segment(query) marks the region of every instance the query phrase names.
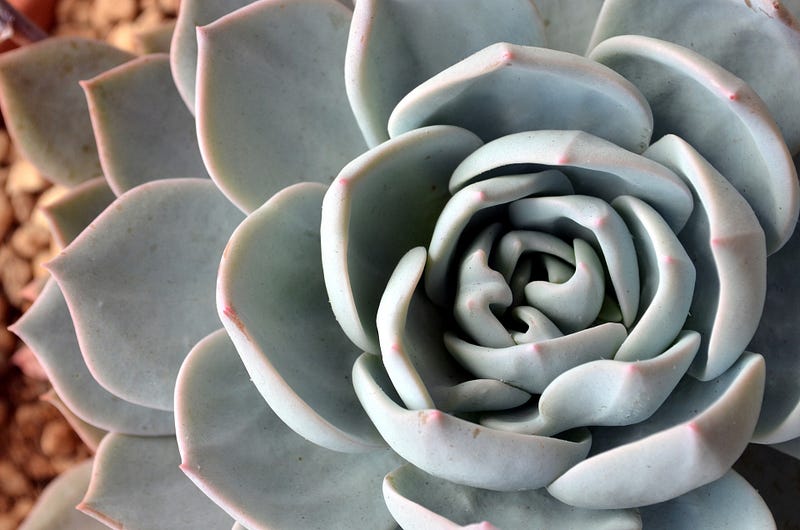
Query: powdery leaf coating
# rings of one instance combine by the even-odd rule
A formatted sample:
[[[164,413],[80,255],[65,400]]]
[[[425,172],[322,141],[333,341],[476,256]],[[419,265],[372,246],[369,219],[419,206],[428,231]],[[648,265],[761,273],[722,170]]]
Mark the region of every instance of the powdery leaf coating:
[[[77,508],[113,528],[120,530],[192,530],[198,528],[225,528],[231,525],[231,518],[192,484],[179,468],[180,454],[174,437],[140,437],[111,433],[102,440],[95,457],[95,465],[89,485],[84,498]]]
[[[304,440],[288,427],[271,411],[250,381],[233,344],[221,329],[200,342],[187,357],[178,378],[176,407],[178,439],[183,462],[181,468],[205,493],[248,528],[300,530],[311,528],[370,528],[392,530],[395,525],[381,498],[380,483],[386,473],[400,464],[401,460],[388,449],[359,454],[345,454],[331,451]]]
[[[89,484],[93,463],[91,459],[76,465],[62,474],[50,483],[41,494],[35,506],[21,525],[18,530],[49,530],[56,528],[63,530],[105,530],[107,526],[76,510],[74,506],[80,502]]]
[[[101,42],[74,38],[50,38],[5,54],[0,59],[0,105],[8,128],[17,148],[47,177],[65,186],[72,186],[102,174],[86,103],[77,81],[87,79],[133,58],[131,54],[119,50]]]
[[[81,83],[87,98],[101,163],[107,181],[117,195],[145,182],[161,179],[206,177],[207,173],[200,155],[193,117],[182,104],[170,74],[168,56],[164,54],[155,54],[138,58]]]
[[[348,41],[345,68],[345,78],[350,105],[368,145],[373,147],[388,139],[387,121],[395,105],[416,86],[437,73],[496,41],[531,46],[544,46],[543,24],[531,0],[505,0],[500,7],[494,0],[441,0],[434,2],[426,0],[364,0],[356,3]]]
[[[352,364],[361,352],[350,343],[339,327],[328,303],[320,262],[320,210],[325,187],[319,184],[303,183],[285,189],[274,196],[236,229],[226,247],[219,271],[217,290],[217,306],[220,318],[237,348],[251,379],[272,410],[297,432],[315,443],[336,451],[357,452],[371,451],[385,446],[361,408],[349,382]]]
[[[349,110],[341,73],[344,67],[343,50],[352,12],[335,0],[297,0],[290,2],[257,2],[198,29],[198,61],[196,111],[199,142],[208,171],[221,190],[244,211],[252,211],[283,187],[302,181],[330,183],[341,167],[364,150],[365,145]]]
[[[208,179],[173,179],[146,183],[124,194],[107,209],[48,266],[59,283],[72,315],[82,353],[96,379],[115,395],[144,406],[164,410],[172,410],[174,382],[180,364],[194,342],[218,326],[214,305],[214,286],[219,258],[230,234],[242,218],[237,209],[227,201]]]

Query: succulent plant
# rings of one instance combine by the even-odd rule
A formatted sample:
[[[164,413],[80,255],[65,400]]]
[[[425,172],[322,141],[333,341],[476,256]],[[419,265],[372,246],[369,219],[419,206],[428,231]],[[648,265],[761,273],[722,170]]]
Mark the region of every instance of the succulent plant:
[[[0,58],[0,104],[18,147],[50,178],[73,189],[47,211],[64,251],[48,265],[54,279],[14,329],[40,357],[68,416],[97,450],[91,475],[85,465],[64,477],[33,514],[27,528],[43,528],[71,502],[58,492],[87,489],[79,508],[110,526],[129,528],[623,528],[767,528],[775,526],[764,500],[731,467],[751,440],[800,457],[800,401],[796,265],[799,261],[797,158],[800,147],[800,26],[790,11],[800,5],[758,0],[569,1],[525,0],[293,0],[229,1],[184,0],[168,55],[131,56],[101,43],[74,39],[47,39]]]

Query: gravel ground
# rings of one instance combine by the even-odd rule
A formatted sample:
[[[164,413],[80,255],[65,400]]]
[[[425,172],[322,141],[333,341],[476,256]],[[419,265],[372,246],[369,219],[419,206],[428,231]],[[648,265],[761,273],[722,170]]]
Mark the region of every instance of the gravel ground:
[[[0,530],[14,530],[27,514],[41,491],[56,475],[89,456],[90,452],[74,433],[59,412],[40,397],[51,388],[42,370],[29,350],[6,329],[29,307],[45,281],[47,272],[40,266],[59,251],[51,240],[46,219],[37,208],[62,194],[64,190],[49,185],[31,164],[17,155],[7,133],[0,124],[0,282],[2,289],[0,296],[0,463]],[[105,39],[120,48],[137,51],[136,33],[157,27],[176,15],[179,0],[58,0],[55,10],[55,25],[51,33],[57,35],[74,35]]]

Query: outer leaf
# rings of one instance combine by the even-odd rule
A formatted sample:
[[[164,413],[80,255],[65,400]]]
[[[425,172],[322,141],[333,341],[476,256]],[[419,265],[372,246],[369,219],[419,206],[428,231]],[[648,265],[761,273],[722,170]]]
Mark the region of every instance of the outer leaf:
[[[587,510],[566,505],[553,498],[544,489],[515,492],[498,492],[468,487],[434,477],[407,464],[388,474],[384,479],[383,490],[387,505],[395,518],[404,530],[455,530],[459,529],[486,530],[525,528],[558,528],[604,530],[642,529],[640,517],[634,510]]]
[[[598,508],[617,508],[639,506],[668,500],[722,477],[741,454],[749,441],[758,417],[764,385],[764,359],[758,355],[746,354],[716,381],[703,383],[688,377],[681,382],[661,408],[646,421],[631,426],[594,430],[593,455],[573,467],[548,486],[549,492],[558,499],[575,506]]]
[[[231,519],[195,487],[179,470],[180,456],[174,437],[136,437],[113,433],[102,440],[95,458],[95,464],[88,490],[78,509],[94,517],[112,528],[130,530],[226,529],[231,527]]]
[[[132,55],[95,40],[85,40],[77,38],[51,38],[5,54],[0,59],[0,107],[16,146],[25,157],[33,162],[42,173],[55,182],[70,186],[100,175],[101,170],[86,104],[78,81],[89,78],[131,59]]]
[[[796,103],[796,91],[792,89],[800,77],[800,26],[779,2],[771,0],[706,0],[699,2],[692,0],[658,0],[644,3],[633,0],[610,0],[605,2],[592,39],[591,48],[612,36],[630,34],[643,35],[669,41],[691,49],[723,67],[750,85],[769,108],[792,152],[797,153],[800,149],[800,108]]]
[[[123,195],[49,265],[63,291],[73,318],[82,352],[95,378],[113,393],[129,401],[153,408],[171,410],[174,380],[181,362],[195,341],[219,325],[214,308],[214,284],[219,258],[229,235],[241,219],[241,214],[221,195],[210,181],[198,179],[175,179],[146,183]]]
[[[31,348],[39,359],[56,391],[65,401],[70,410],[83,420],[101,429],[139,435],[162,435],[174,433],[173,416],[169,412],[148,408],[125,401],[109,392],[95,381],[84,362],[66,302],[56,282],[51,278],[33,305],[12,328]]]
[[[115,196],[103,176],[87,181],[78,185],[67,194],[56,201],[45,206],[43,210],[50,223],[53,236],[61,247],[65,247],[76,237],[104,210],[114,201]]]
[[[388,530],[395,527],[380,495],[380,482],[385,473],[399,464],[400,459],[388,450],[353,455],[334,452],[307,442],[287,427],[269,408],[250,382],[233,345],[222,329],[200,342],[192,351],[181,369],[176,392],[176,410],[178,437],[183,463],[181,467],[204,492],[249,529],[371,528]]]
[[[401,456],[416,466],[431,474],[459,484],[499,491],[510,491],[541,488],[583,459],[588,452],[591,440],[587,430],[574,433],[575,441],[506,432],[484,427],[435,409],[409,411],[399,405],[395,398],[387,394],[392,385],[377,356],[365,353],[356,362],[353,372],[353,382],[363,406],[388,444]]]
[[[487,142],[509,134],[542,129],[563,130],[580,130],[598,136],[629,150],[641,153],[648,146],[653,129],[653,119],[646,100],[633,85],[611,69],[582,57],[554,50],[498,43],[483,49],[429,79],[407,94],[395,107],[389,119],[389,133],[392,137],[422,126],[445,124],[459,126],[470,130]]]
[[[353,363],[360,353],[342,332],[330,308],[323,278],[320,257],[320,210],[325,187],[319,184],[301,183],[281,191],[245,220],[234,233],[227,247],[219,270],[217,304],[219,315],[238,351],[253,383],[279,417],[294,430],[312,442],[337,451],[362,452],[385,446],[361,407],[349,381]]]
[[[401,257],[411,248],[428,244],[437,218],[449,197],[447,180],[457,165],[482,142],[469,131],[449,126],[435,126],[413,131],[385,143],[363,154],[345,167],[327,192],[323,205],[321,231],[323,269],[328,293],[334,313],[347,336],[359,347],[370,352],[378,352],[377,333],[374,322],[382,292],[391,274]]]
[[[252,211],[283,187],[300,181],[331,182],[343,165],[366,149],[348,107],[342,75],[350,10],[334,0],[265,0],[242,9],[198,30],[197,125],[201,149],[209,172],[225,194],[244,211]]]
[[[117,195],[145,182],[158,179],[203,177],[207,175],[199,150],[193,117],[182,104],[170,74],[167,54],[155,54],[136,59],[82,83],[87,98],[102,167],[109,184]]]
[[[88,486],[92,469],[92,460],[86,460],[60,475],[42,492],[36,504],[18,530],[100,530],[108,528],[99,522],[75,509],[75,505],[81,500]]]
[[[92,452],[96,452],[101,440],[108,432],[86,422],[73,413],[58,395],[52,387],[51,389],[41,395],[40,399],[53,405],[64,417],[81,440]]]
[[[647,37],[627,35],[606,40],[591,52],[590,57],[614,69],[633,82],[649,100],[653,113],[655,126],[654,137],[659,138],[667,134],[674,134],[686,140],[746,198],[756,214],[766,234],[768,252],[772,253],[781,247],[792,234],[800,206],[797,176],[791,157],[781,134],[765,104],[745,82],[704,57],[684,47]]]
[[[647,530],[667,530],[683,528],[725,529],[729,528],[752,529],[775,529],[775,523],[768,507],[757,491],[732,469],[721,478],[709,484],[693,490],[672,500],[662,503],[640,508],[643,525]]]
[[[170,48],[170,64],[176,86],[187,107],[194,113],[195,105],[195,93],[198,47],[196,31],[197,27],[204,26],[238,9],[254,2],[256,0],[182,0]]]
[[[498,42],[509,42],[522,45],[542,45],[544,41],[542,23],[531,0],[505,0],[501,6],[491,0],[364,0],[356,3],[348,43],[345,75],[348,95],[354,113],[368,144],[372,147],[387,139],[387,122],[393,107],[413,88],[435,74],[489,45]]]
[[[585,53],[600,10],[603,4],[603,0],[535,0],[544,24],[547,47],[582,55]]]

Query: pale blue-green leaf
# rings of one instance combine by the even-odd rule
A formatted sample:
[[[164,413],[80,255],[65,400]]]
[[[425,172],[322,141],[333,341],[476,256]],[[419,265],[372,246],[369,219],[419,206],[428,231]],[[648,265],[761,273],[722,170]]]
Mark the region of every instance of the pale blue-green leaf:
[[[530,399],[530,394],[494,379],[475,379],[453,362],[442,341],[445,318],[424,296],[417,288],[426,262],[426,252],[421,246],[409,251],[400,261],[388,282],[378,310],[376,320],[383,363],[395,389],[408,409],[438,409],[452,412],[502,410],[519,406]]]
[[[633,0],[610,0],[605,2],[591,41],[591,48],[612,36],[634,34],[657,38],[686,47],[706,57],[745,81],[766,104],[793,153],[800,151],[800,108],[797,104],[795,87],[800,75],[800,26],[778,1],[770,0],[660,0],[644,3]]]
[[[140,437],[111,433],[101,443],[94,460],[94,467],[88,490],[78,509],[94,517],[112,528],[130,530],[161,530],[228,529],[231,524],[231,518],[200,491],[180,470],[181,458],[175,437]]]
[[[430,475],[407,464],[387,474],[383,483],[384,498],[391,513],[404,530],[489,530],[525,528],[567,528],[573,530],[633,530],[642,528],[640,517],[634,510],[587,510],[566,505],[553,498],[543,489],[514,492],[499,492],[459,485]]]
[[[219,260],[229,236],[243,217],[219,192],[211,181],[202,179],[172,179],[146,183],[122,195],[48,265],[66,298],[84,358],[98,383],[123,399],[152,408],[171,410],[174,380],[181,362],[194,343],[220,325],[214,307],[214,286]]]
[[[513,166],[518,174],[520,168],[552,166],[566,174],[578,194],[592,195],[610,201],[621,195],[630,195],[640,198],[658,210],[676,232],[683,227],[693,208],[691,194],[680,178],[667,168],[644,157],[621,148],[602,139],[580,131],[547,131],[543,130],[514,134],[489,142],[471,155],[453,172],[449,188],[454,192],[477,179],[483,179],[485,174],[494,170],[509,171],[503,166]]]
[[[492,256],[497,268],[507,281],[511,281],[512,275],[517,267],[521,256],[525,253],[536,253],[545,256],[556,256],[571,266],[563,277],[548,276],[549,281],[556,282],[565,281],[571,276],[575,258],[573,248],[563,240],[551,234],[526,230],[518,230],[504,233],[500,239]]]
[[[542,392],[536,408],[538,414],[521,414],[515,411],[497,417],[507,422],[514,432],[526,432],[530,434],[550,435],[576,427],[601,425],[612,426],[630,425],[644,420],[651,416],[668,397],[685,373],[699,347],[700,337],[696,332],[684,332],[670,348],[654,358],[642,361],[628,362],[613,360],[599,360],[587,362],[561,374]]]
[[[597,319],[604,300],[605,290],[605,272],[602,264],[596,253],[589,244],[580,239],[573,240],[575,269],[573,276],[561,283],[545,281],[532,281],[524,287],[525,300],[532,306],[543,312],[565,334],[575,332],[585,328]]]
[[[175,20],[168,20],[151,28],[147,28],[137,31],[133,37],[137,51],[144,55],[158,53],[170,53],[171,43],[174,33],[176,25]]]
[[[535,308],[529,306],[517,305],[511,309],[511,316],[526,326],[526,332],[512,332],[512,337],[516,344],[532,343],[543,341],[562,336],[561,331],[542,312]]]
[[[392,110],[401,99],[419,84],[472,54],[496,42],[510,42],[514,44],[535,46],[544,44],[543,26],[531,0],[505,0],[501,7],[491,0],[442,0],[435,2],[427,0],[364,0],[357,3],[354,11],[347,48],[345,67],[345,80],[350,104],[366,141],[372,147],[388,139],[387,124]]]
[[[693,331],[682,335],[676,344],[656,358],[632,363],[610,360],[591,361],[573,368],[557,377],[543,391],[538,402],[508,412],[483,416],[480,423],[495,428],[520,433],[547,436],[580,426],[609,425],[628,425],[647,419],[664,401],[673,390],[693,359],[699,345],[699,336]]]
[[[780,451],[795,458],[800,459],[800,437],[773,445],[771,447]]]
[[[48,219],[54,239],[63,249],[76,237],[104,210],[113,202],[116,197],[103,176],[79,184],[57,200],[44,206],[43,211]]]
[[[513,227],[551,232],[565,223],[570,223],[571,234],[590,242],[597,244],[602,252],[604,263],[622,313],[625,325],[629,326],[633,323],[638,311],[640,295],[639,271],[636,253],[629,231],[619,214],[606,202],[595,197],[579,195],[543,197],[522,199],[511,204],[509,208],[509,219]]]
[[[642,152],[650,142],[653,126],[653,119],[647,102],[635,86],[611,69],[580,56],[552,50],[499,43],[488,47],[449,68],[417,87],[399,102],[391,114],[388,124],[389,134],[393,137],[421,126],[444,124],[460,126],[473,132],[486,142],[510,134],[534,130],[581,130],[600,137],[631,151]]]
[[[664,404],[646,421],[629,426],[594,429],[592,455],[570,469],[548,486],[549,493],[570,505],[605,509],[640,506],[666,501],[722,477],[744,450],[754,430],[761,405],[764,385],[764,359],[758,355],[746,353],[721,377],[709,382],[701,382],[691,377],[685,377]]]
[[[766,530],[775,529],[775,523],[769,508],[759,494],[747,481],[731,469],[719,479],[671,500],[639,509],[644,528],[648,530],[671,530],[681,528],[692,528],[714,530],[734,529],[749,530]]]
[[[667,134],[676,134],[687,141],[747,199],[764,229],[769,254],[779,249],[791,236],[800,206],[797,176],[790,154],[779,130],[763,101],[745,82],[704,57],[682,46],[642,36],[628,35],[609,39],[599,44],[590,54],[591,58],[609,66],[631,80],[647,98],[653,111],[655,127],[654,138],[660,138]]]
[[[118,195],[142,183],[158,179],[207,177],[197,142],[194,119],[182,103],[173,83],[166,54],[154,54],[138,58],[81,83],[87,99],[102,169],[111,188]]]
[[[197,63],[198,59],[197,27],[204,26],[238,9],[254,2],[256,0],[182,0],[178,14],[170,48],[170,61],[172,73],[177,89],[190,111],[194,114]]]
[[[691,371],[696,377],[706,380],[719,376],[737,359],[755,333],[765,300],[767,269],[764,233],[753,211],[734,187],[686,142],[673,135],[667,135],[657,142],[646,152],[646,156],[653,158],[676,172],[691,188],[695,197],[696,208],[679,237],[692,259],[697,273],[696,290],[685,326],[701,332],[703,343]]]
[[[374,322],[382,291],[400,258],[411,248],[429,243],[434,225],[449,197],[447,182],[456,166],[469,154],[481,145],[481,141],[469,131],[449,126],[435,126],[414,131],[386,142],[358,157],[344,168],[329,189],[323,203],[321,232],[323,269],[331,305],[338,321],[350,340],[365,351],[378,352],[377,333]]]
[[[570,195],[573,190],[567,178],[559,171],[551,170],[537,173],[496,177],[474,183],[456,191],[448,201],[437,220],[429,245],[429,261],[425,273],[425,288],[428,295],[435,303],[442,305],[447,304],[446,295],[448,285],[447,276],[452,267],[452,261],[462,233],[474,217],[484,210],[505,205],[527,196],[536,195]]]
[[[44,40],[5,54],[0,59],[0,106],[7,127],[19,152],[36,165],[39,171],[53,181],[66,186],[72,186],[102,174],[85,99],[78,82],[93,77],[102,72],[132,59],[133,55],[99,41],[68,37],[58,37]]]
[[[455,297],[452,303],[452,314],[461,331],[478,344],[488,347],[507,347],[515,344],[512,334],[500,320],[494,311],[500,313],[513,304],[514,296],[510,285],[500,273],[489,266],[489,257],[493,244],[503,227],[501,223],[494,223],[481,231],[460,258],[460,263],[451,270],[456,278],[448,278],[446,274],[442,274],[442,290],[455,288]],[[442,226],[441,222],[447,218],[447,206],[436,227]],[[456,240],[462,231],[456,226]],[[437,240],[435,230],[432,248]],[[451,200],[447,205],[451,205],[456,201]]]
[[[108,527],[74,508],[80,502],[89,484],[92,468],[92,460],[87,460],[74,466],[56,478],[43,490],[36,503],[17,530],[100,530]]]
[[[543,21],[547,47],[581,55],[585,53],[603,2],[603,0],[533,0],[537,6]]]
[[[354,365],[353,380],[357,394],[370,417],[389,445],[403,458],[429,473],[456,483],[500,491],[542,488],[585,457],[591,444],[591,437],[587,430],[573,433],[574,440],[530,436],[490,429],[435,409],[411,411],[402,407],[385,392],[392,386],[378,356],[364,353]]]
[[[234,232],[223,255],[217,282],[217,307],[219,315],[238,351],[253,383],[272,409],[288,426],[307,439],[329,449],[347,452],[364,452],[385,446],[359,404],[350,381],[353,362],[361,353],[342,332],[330,308],[323,278],[320,257],[320,215],[325,186],[313,183],[302,183],[284,189],[248,217]]]
[[[330,183],[342,167],[366,148],[348,106],[342,74],[350,11],[335,0],[295,0],[291,2],[266,1],[254,3],[198,30],[198,56],[196,108],[198,139],[208,171],[222,191],[244,211],[253,211],[284,186],[303,181]]]
[[[694,293],[696,273],[693,263],[680,241],[661,216],[647,204],[631,196],[622,196],[613,201],[612,205],[623,218],[635,241],[639,261],[642,292],[638,317],[625,342],[615,356],[615,360],[628,361],[649,359],[661,353],[676,337],[686,321]],[[704,290],[700,296],[707,296]]]
[[[770,257],[767,264],[767,290],[766,301],[761,321],[749,348],[764,355],[767,367],[767,380],[762,410],[754,441],[773,444],[800,437],[800,350],[800,312],[797,307],[800,300],[800,276],[796,270],[800,261],[800,227],[796,227],[794,235],[781,251]]]
[[[598,359],[611,359],[626,337],[625,326],[617,323],[604,323],[572,334],[504,348],[489,348],[471,344],[450,333],[445,333],[444,340],[448,351],[466,368],[476,376],[501,380],[535,394],[539,394],[560,374],[583,363]]]
[[[307,442],[290,429],[273,413],[250,381],[233,345],[222,329],[200,342],[190,353],[181,369],[176,390],[176,424],[183,463],[180,467],[208,496],[249,529],[256,530],[274,529],[349,528],[394,529],[392,519],[381,498],[380,485],[383,476],[401,462],[389,449],[365,454],[345,454],[328,450]]]
[[[41,395],[40,399],[52,405],[61,413],[78,436],[92,452],[96,452],[98,446],[103,437],[109,432],[99,428],[83,420],[74,413],[58,395],[54,389],[51,387],[48,391]]]
[[[137,435],[164,435],[174,433],[173,416],[170,412],[145,407],[128,402],[113,394],[98,384],[84,362],[67,305],[57,283],[51,277],[33,305],[11,329],[23,339],[37,356],[54,388],[67,405],[79,418],[101,429]]]
[[[782,0],[782,4],[790,11],[795,18],[800,18],[800,0]]]

